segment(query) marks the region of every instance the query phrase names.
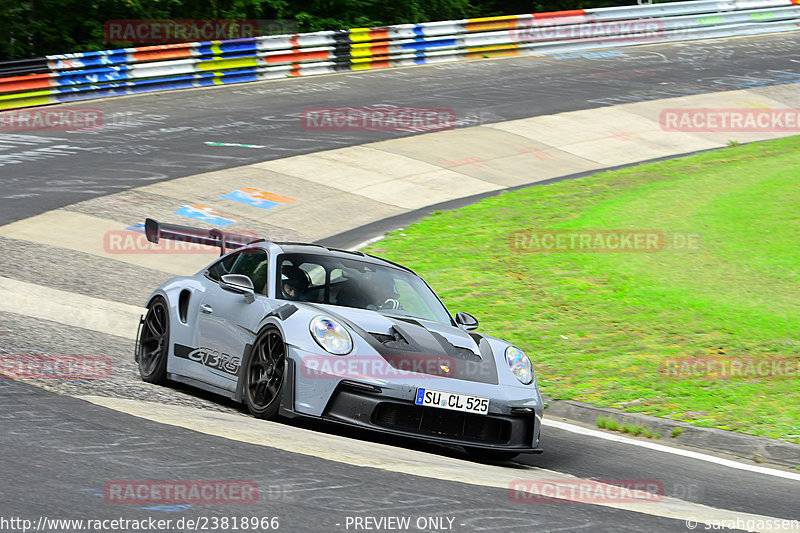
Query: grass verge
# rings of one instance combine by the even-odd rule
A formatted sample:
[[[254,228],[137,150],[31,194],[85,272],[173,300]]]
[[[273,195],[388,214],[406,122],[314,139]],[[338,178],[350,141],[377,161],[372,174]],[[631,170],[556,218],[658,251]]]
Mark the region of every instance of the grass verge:
[[[369,251],[412,267],[432,285],[452,311],[470,311],[480,319],[483,333],[505,338],[523,349],[533,360],[542,393],[557,399],[574,399],[698,424],[800,443],[800,355],[800,136],[727,148],[684,158],[627,168],[500,195],[454,211],[439,212],[374,244]],[[532,252],[528,230],[588,231],[631,230],[664,235],[663,249],[621,253],[596,253],[584,251]]]

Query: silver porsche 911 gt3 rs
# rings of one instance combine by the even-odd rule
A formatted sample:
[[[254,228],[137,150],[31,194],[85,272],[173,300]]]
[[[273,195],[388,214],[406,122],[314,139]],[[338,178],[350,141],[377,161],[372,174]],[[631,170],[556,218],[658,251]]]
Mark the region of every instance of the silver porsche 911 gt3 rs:
[[[331,249],[312,244],[270,242],[241,235],[160,223],[148,218],[145,227],[148,240],[171,239],[221,247],[223,256],[195,275],[170,279],[150,296],[139,329],[135,356],[143,380],[156,384],[171,380],[188,384],[241,401],[256,418],[310,417],[438,443],[462,446],[473,455],[501,460],[522,453],[540,453],[539,434],[543,406],[530,360],[520,349],[502,340],[474,332],[479,322],[466,312],[452,316],[427,283],[414,272],[393,262],[363,253]]]

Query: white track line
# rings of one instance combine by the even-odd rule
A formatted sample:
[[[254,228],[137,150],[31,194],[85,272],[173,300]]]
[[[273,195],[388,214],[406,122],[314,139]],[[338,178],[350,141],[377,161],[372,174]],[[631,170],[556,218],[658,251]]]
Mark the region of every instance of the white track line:
[[[535,467],[518,465],[514,468],[476,463],[383,444],[361,441],[253,418],[239,414],[214,412],[191,407],[94,396],[79,397],[98,405],[164,424],[180,427],[206,434],[307,455],[341,463],[449,481],[516,491],[519,479],[527,482],[570,483],[580,479],[568,474]],[[764,524],[750,530],[766,533],[779,532],[779,528],[774,526],[776,518],[767,516],[716,508],[667,496],[655,501],[647,499],[642,500],[612,501],[604,498],[591,501],[564,494],[563,500],[697,523],[702,530],[705,523],[729,523],[752,520],[754,524]],[[603,482],[593,482],[603,486]]]
[[[0,311],[46,320],[130,339],[135,339],[139,318],[145,309],[134,306],[11,279],[0,276]]]
[[[665,453],[672,454],[713,463],[719,465],[751,472],[800,481],[800,473],[796,473],[741,463],[736,461],[717,457],[679,448],[675,448],[651,442],[636,440],[605,432],[590,429],[568,423],[545,418],[543,421],[543,425],[552,427],[575,433],[611,441],[623,443]]]

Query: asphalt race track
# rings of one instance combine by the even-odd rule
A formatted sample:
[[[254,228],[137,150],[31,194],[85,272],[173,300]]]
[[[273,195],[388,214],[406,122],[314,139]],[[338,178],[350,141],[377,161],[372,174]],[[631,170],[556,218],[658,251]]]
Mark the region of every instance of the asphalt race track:
[[[9,421],[15,428],[3,434],[4,474],[9,474],[2,500],[17,502],[3,514],[57,518],[111,517],[136,518],[155,516],[162,518],[225,516],[223,506],[192,506],[191,510],[103,504],[104,479],[163,479],[165,475],[183,479],[244,479],[258,482],[261,499],[257,507],[243,511],[232,506],[227,515],[279,517],[282,530],[304,532],[343,530],[347,516],[371,515],[376,516],[443,516],[454,518],[453,531],[519,531],[531,529],[545,531],[683,531],[683,523],[588,505],[555,503],[537,504],[534,513],[528,504],[509,501],[508,491],[431,480],[365,469],[179,430],[166,431],[158,425],[102,409],[95,409],[89,425],[81,414],[85,408],[77,399],[54,397],[38,389],[6,382],[3,387],[4,401],[14,400],[14,408],[20,415]],[[42,454],[32,462],[26,446],[33,439]],[[25,415],[30,412],[39,414],[35,419]]]
[[[284,531],[342,531],[348,517],[369,516],[452,517],[454,531],[686,531],[684,522],[586,504],[562,502],[522,502],[510,500],[508,490],[494,489],[366,469],[163,426],[101,408],[89,408],[79,400],[54,394],[6,379],[1,383],[4,431],[0,439],[4,452],[3,516],[46,517],[51,519],[144,518],[172,519],[238,515],[278,517]],[[557,430],[548,430],[548,454],[520,462],[597,479],[662,479],[665,496],[676,495],[686,500],[784,518],[796,513],[796,481],[717,469],[696,461],[684,461],[636,451],[626,446],[603,446],[599,443],[583,442]],[[116,505],[103,502],[106,481],[134,479],[239,479],[257,482],[261,501],[244,512],[234,506],[212,505]],[[519,470],[514,475],[526,476],[522,466],[506,466]]]
[[[104,112],[104,128],[94,132],[42,132],[35,135],[2,134],[0,140],[0,225],[79,201],[159,181],[261,161],[406,135],[414,132],[332,132],[303,130],[300,118],[304,109],[322,107],[405,106],[453,109],[462,127],[588,108],[696,94],[800,82],[798,55],[800,36],[795,33],[736,39],[635,47],[616,50],[458,63],[285,80],[92,101],[69,106],[98,108]],[[256,145],[264,148],[209,146],[205,142]]]
[[[313,455],[243,441],[235,436],[162,424],[70,397],[89,395],[130,398],[198,411],[223,425],[228,417],[248,418],[235,405],[192,390],[150,387],[138,381],[130,336],[120,336],[0,311],[0,353],[104,354],[122,371],[116,382],[63,384],[54,391],[0,377],[0,533],[23,530],[4,519],[28,519],[42,531],[88,530],[49,523],[50,519],[141,519],[173,520],[163,531],[198,530],[176,520],[240,517],[279,518],[279,531],[409,531],[676,532],[710,528],[685,522],[695,512],[702,517],[800,519],[800,473],[741,460],[740,467],[680,455],[638,446],[634,438],[619,443],[548,424],[543,427],[543,455],[522,456],[514,462],[495,465],[468,462],[460,451],[296,421],[281,421],[283,428],[311,441],[318,437],[334,445]],[[99,108],[105,114],[104,128],[96,132],[0,133],[0,226],[77,202],[161,181],[278,158],[409,135],[417,132],[325,132],[302,129],[300,118],[304,109],[317,107],[398,106],[453,108],[462,127],[616,104],[800,82],[800,34],[779,35],[428,66],[277,81],[110,99],[70,106]],[[3,276],[136,306],[165,275],[156,271],[149,277],[121,262],[109,270],[93,270],[92,256],[68,252],[53,260],[60,249],[43,247],[32,251],[11,239],[1,238]],[[668,508],[673,499],[688,503],[669,518],[644,509],[570,501],[516,501],[501,480],[508,478],[589,479],[614,484],[614,480],[657,480]],[[128,505],[107,502],[105,484],[121,480],[247,480],[258,484],[259,500],[254,504]],[[458,467],[475,479],[461,482],[413,468],[413,458]],[[355,522],[355,518],[409,518],[409,528],[391,527],[392,522]],[[386,467],[363,466],[361,453],[386,461]],[[761,527],[760,531],[790,531],[781,527]],[[206,524],[208,531],[234,530]]]

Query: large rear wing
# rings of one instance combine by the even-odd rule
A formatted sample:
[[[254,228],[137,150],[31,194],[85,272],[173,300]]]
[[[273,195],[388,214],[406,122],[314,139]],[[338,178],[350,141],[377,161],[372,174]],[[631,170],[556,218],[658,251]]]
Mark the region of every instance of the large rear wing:
[[[224,232],[217,229],[210,230],[172,224],[160,223],[153,219],[147,218],[145,222],[145,234],[148,241],[158,245],[160,238],[196,244],[220,247],[222,256],[228,251],[240,248],[256,242],[264,241],[264,239],[251,235]]]

